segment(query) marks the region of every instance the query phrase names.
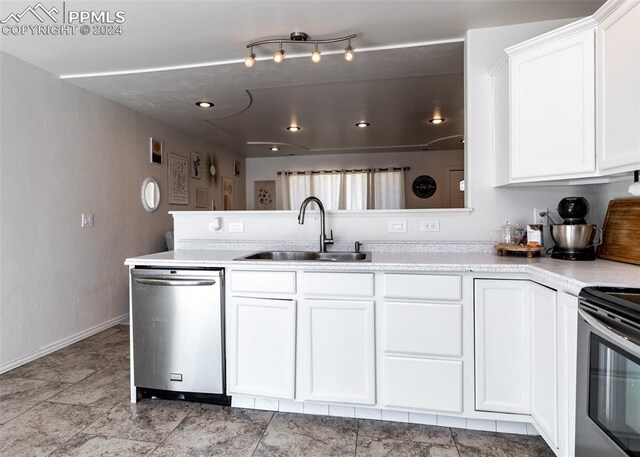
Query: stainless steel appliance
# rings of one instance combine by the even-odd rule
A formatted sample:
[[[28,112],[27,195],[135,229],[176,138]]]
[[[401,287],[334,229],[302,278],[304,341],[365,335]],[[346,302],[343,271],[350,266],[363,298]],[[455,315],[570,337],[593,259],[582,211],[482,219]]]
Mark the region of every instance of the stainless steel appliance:
[[[225,396],[225,386],[223,281],[224,270],[139,269],[131,270],[134,382],[139,394],[156,395],[163,392],[175,392],[183,394],[208,394],[211,401],[228,404],[229,398]]]
[[[576,457],[593,457],[640,456],[640,289],[594,287],[583,289],[580,294],[578,336],[576,437]]]

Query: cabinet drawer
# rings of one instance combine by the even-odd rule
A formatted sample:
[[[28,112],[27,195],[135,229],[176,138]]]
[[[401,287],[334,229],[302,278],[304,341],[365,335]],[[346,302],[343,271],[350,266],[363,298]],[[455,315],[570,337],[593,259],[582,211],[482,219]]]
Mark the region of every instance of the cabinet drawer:
[[[454,300],[461,300],[462,296],[462,280],[461,276],[449,275],[430,275],[408,274],[386,274],[384,277],[384,294],[387,298],[410,299]]]
[[[458,304],[395,303],[389,301],[385,304],[386,314],[386,351],[389,352],[422,355],[451,356],[462,356],[462,306]]]
[[[231,277],[231,288],[232,292],[262,293],[275,293],[292,294],[296,292],[296,272],[290,272],[252,271],[233,271]]]
[[[385,402],[386,406],[402,408],[452,412],[462,412],[462,398],[463,394],[462,377],[462,361],[404,358],[386,356],[386,383]]]
[[[374,275],[371,273],[339,273],[317,272],[304,272],[303,280],[304,284],[303,288],[305,296],[329,296],[352,297],[370,297],[374,295]]]

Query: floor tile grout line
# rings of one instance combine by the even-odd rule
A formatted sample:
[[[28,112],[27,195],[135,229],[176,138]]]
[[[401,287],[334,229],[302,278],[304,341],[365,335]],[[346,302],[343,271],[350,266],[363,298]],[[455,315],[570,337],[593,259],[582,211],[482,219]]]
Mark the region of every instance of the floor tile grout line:
[[[155,452],[159,447],[163,445],[168,438],[189,418],[194,413],[196,408],[193,408],[193,410],[189,409],[188,408],[187,413],[185,417],[164,437],[148,455],[149,455]],[[203,403],[199,403],[200,407]]]
[[[253,457],[259,446],[262,440],[265,436],[270,425],[273,419],[278,412],[279,411],[275,411],[271,416],[268,423],[264,430],[253,451],[251,455],[251,457]]]

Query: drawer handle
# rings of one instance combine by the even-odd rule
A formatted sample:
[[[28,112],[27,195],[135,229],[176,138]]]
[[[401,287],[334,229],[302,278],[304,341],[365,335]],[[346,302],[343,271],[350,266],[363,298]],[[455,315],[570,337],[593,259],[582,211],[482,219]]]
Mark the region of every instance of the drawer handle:
[[[146,285],[171,286],[211,286],[216,284],[216,280],[179,280],[171,279],[173,280],[163,279],[137,278],[135,278],[134,281],[139,284]]]

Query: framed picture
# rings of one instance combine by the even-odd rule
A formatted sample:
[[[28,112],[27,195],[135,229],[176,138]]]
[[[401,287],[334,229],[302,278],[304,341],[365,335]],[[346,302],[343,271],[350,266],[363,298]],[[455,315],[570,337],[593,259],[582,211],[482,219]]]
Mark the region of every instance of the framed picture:
[[[201,154],[192,150],[191,155],[191,178],[200,179],[202,178],[203,168],[203,162]]]
[[[235,160],[233,162],[233,175],[236,176],[240,176],[240,162]]]
[[[162,165],[163,161],[162,142],[161,140],[150,137],[150,162],[158,165]]]
[[[275,192],[276,186],[275,180],[266,180],[264,181],[254,181],[254,208],[257,210],[275,210],[276,208],[275,202],[276,198]]]
[[[187,205],[189,201],[188,180],[188,171],[189,161],[187,158],[173,154],[169,154],[168,175],[169,193],[168,200],[169,204],[174,204]]]
[[[222,177],[222,198],[223,202],[222,209],[225,210],[233,210],[233,188],[234,184],[232,178]]]
[[[204,188],[194,188],[194,208],[207,208],[208,198],[208,189]]]

